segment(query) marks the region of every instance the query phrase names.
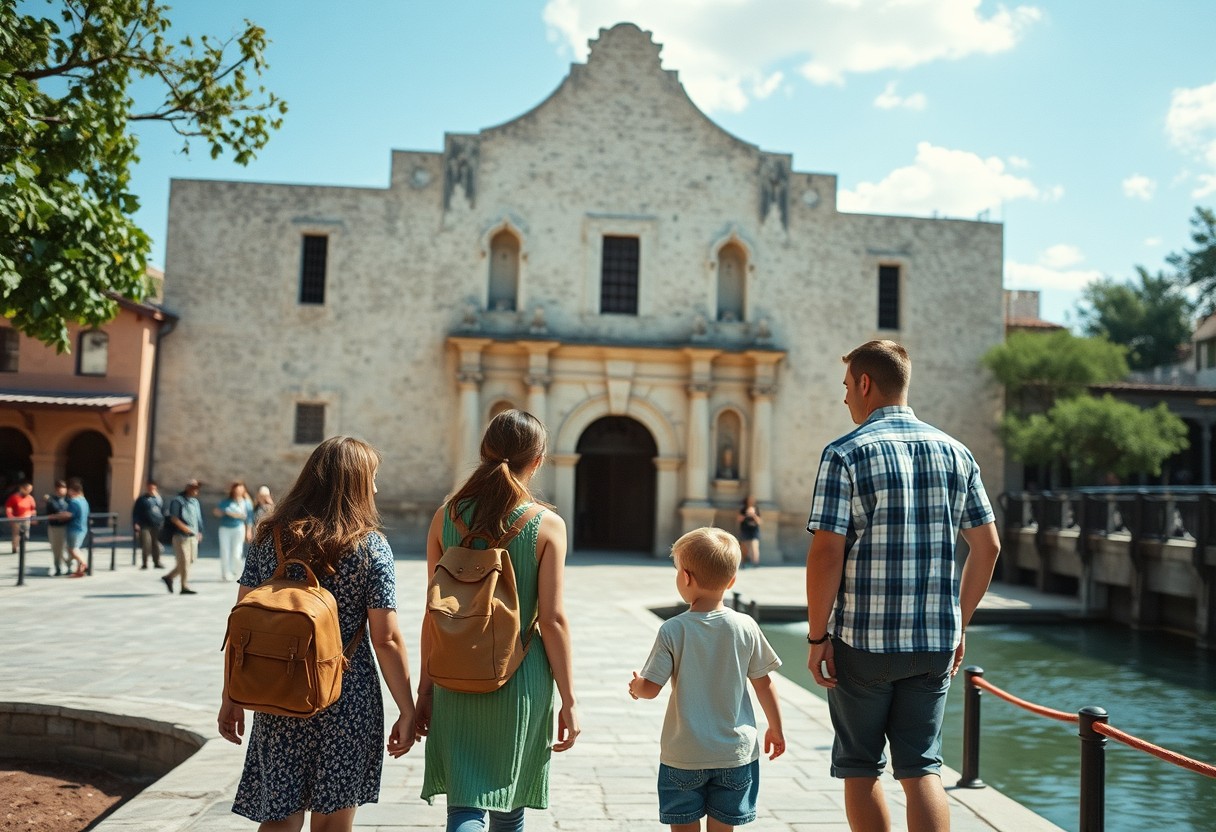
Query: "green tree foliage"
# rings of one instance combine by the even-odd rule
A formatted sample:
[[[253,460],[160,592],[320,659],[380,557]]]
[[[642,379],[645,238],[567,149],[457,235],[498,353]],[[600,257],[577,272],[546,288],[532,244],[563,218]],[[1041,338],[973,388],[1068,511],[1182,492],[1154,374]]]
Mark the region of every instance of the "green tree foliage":
[[[1195,305],[1183,292],[1176,278],[1159,272],[1155,277],[1142,267],[1136,266],[1140,285],[1129,284],[1107,279],[1090,283],[1084,290],[1084,301],[1079,310],[1086,335],[1103,337],[1111,342],[1126,347],[1128,364],[1134,370],[1144,370],[1176,361],[1179,346],[1189,341],[1192,333],[1191,321]]]
[[[1007,389],[1011,409],[1020,412],[1040,412],[1047,409],[1058,399],[1080,395],[1090,385],[1124,378],[1129,371],[1124,348],[1101,338],[1081,338],[1063,330],[1049,333],[1016,332],[1009,335],[1005,342],[990,349],[981,361]]]
[[[1197,248],[1168,256],[1166,261],[1179,270],[1180,276],[1187,285],[1199,287],[1201,302],[1200,312],[1205,316],[1216,313],[1216,212],[1209,208],[1197,207],[1191,221],[1191,239]]]
[[[1007,448],[1016,459],[1028,464],[1051,465],[1058,463],[1071,470],[1075,483],[1095,482],[1108,471],[1122,477],[1144,472],[1160,475],[1163,461],[1189,446],[1186,424],[1162,403],[1147,411],[1115,399],[1108,394],[1100,398],[1085,395],[1062,399],[1045,412],[1024,417],[1016,414],[1006,415],[1003,428]]]
[[[144,274],[150,239],[130,218],[139,205],[127,188],[138,141],[128,130],[132,121],[164,122],[183,137],[184,151],[193,137],[207,144],[213,158],[230,151],[238,163],[247,164],[279,125],[286,104],[250,80],[264,70],[265,31],[248,21],[234,38],[169,41],[169,8],[150,0],[47,0],[43,15],[27,13],[37,3],[0,0],[0,313],[18,329],[63,351],[69,348],[67,323],[102,324],[118,311],[110,293],[142,300],[149,290]],[[127,87],[139,78],[163,91],[147,108],[137,106]]]

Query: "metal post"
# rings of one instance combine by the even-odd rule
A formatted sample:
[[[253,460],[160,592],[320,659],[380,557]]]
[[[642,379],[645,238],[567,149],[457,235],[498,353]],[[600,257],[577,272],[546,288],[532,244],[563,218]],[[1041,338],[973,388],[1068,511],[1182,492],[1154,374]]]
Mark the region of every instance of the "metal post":
[[[1104,801],[1105,760],[1104,753],[1107,738],[1093,730],[1094,723],[1107,723],[1109,718],[1106,709],[1089,705],[1079,711],[1079,735],[1081,742],[1080,820],[1079,832],[1104,832]]]
[[[17,586],[24,586],[27,532],[20,524],[18,524],[18,534],[19,538],[18,555],[18,567]]]
[[[965,684],[962,775],[956,785],[961,788],[977,789],[986,787],[979,775],[980,748],[981,706],[982,689],[973,681],[983,676],[983,668],[976,666],[969,666],[964,669]]]
[[[732,609],[735,611],[741,611],[742,604],[741,601],[741,594],[738,592],[732,592],[733,598]]]
[[[748,613],[758,624],[759,620],[759,612],[758,601],[752,600],[748,605]]]
[[[118,530],[117,513],[111,513],[107,518],[109,526],[111,549],[111,556],[110,571],[116,571],[116,565],[117,535]]]
[[[90,576],[94,574],[93,568],[94,558],[93,534],[90,522],[86,517],[86,533],[88,560],[88,564],[86,574]]]

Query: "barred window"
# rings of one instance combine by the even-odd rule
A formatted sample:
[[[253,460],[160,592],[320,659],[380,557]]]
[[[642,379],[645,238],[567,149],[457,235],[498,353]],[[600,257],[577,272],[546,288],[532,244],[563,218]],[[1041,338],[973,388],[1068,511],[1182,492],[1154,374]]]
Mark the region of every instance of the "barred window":
[[[603,240],[600,312],[605,313],[616,313],[636,315],[638,310],[639,239],[635,237],[604,236]]]
[[[303,235],[303,252],[299,294],[299,304],[319,305],[324,304],[325,300],[328,237],[323,235]]]
[[[312,445],[320,443],[325,437],[325,405],[314,403],[296,403],[294,443]]]
[[[900,267],[884,265],[879,267],[878,284],[878,329],[900,329]]]
[[[87,330],[79,334],[77,356],[78,360],[77,375],[105,376],[107,372],[108,360],[108,334],[99,330]]]
[[[0,372],[18,372],[19,347],[19,334],[14,328],[0,328]]]

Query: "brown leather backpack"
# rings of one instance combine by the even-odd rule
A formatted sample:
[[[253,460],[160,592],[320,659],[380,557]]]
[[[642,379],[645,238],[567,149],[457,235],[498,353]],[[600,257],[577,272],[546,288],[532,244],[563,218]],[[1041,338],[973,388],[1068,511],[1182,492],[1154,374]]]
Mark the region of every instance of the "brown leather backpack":
[[[525,657],[536,629],[535,616],[526,629],[521,627],[521,614],[515,574],[507,545],[545,507],[535,503],[522,513],[502,537],[494,541],[482,533],[471,533],[452,505],[450,515],[461,537],[461,544],[444,550],[429,584],[424,625],[429,636],[428,673],[436,684],[450,690],[467,693],[484,693],[496,691],[509,680]],[[486,548],[472,548],[477,538],[486,541]]]
[[[271,578],[246,594],[230,611],[224,643],[225,658],[224,693],[234,704],[263,713],[308,718],[334,703],[341,695],[342,674],[364,631],[363,625],[343,650],[336,598],[318,580],[308,563],[294,558],[282,559],[278,527],[272,531],[278,565]],[[299,564],[307,577],[301,582],[286,577],[288,564]]]

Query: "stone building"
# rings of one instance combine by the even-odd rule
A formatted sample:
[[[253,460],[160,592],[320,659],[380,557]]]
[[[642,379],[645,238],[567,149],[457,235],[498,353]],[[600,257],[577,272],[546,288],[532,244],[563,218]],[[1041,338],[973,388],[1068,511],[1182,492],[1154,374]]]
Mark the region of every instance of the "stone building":
[[[822,446],[851,427],[843,400],[841,354],[872,337],[898,338],[913,354],[916,412],[971,445],[996,492],[1004,457],[995,430],[1003,394],[977,366],[980,355],[1003,338],[1002,226],[985,222],[848,214],[837,211],[835,175],[794,171],[791,155],[763,150],[724,131],[694,106],[648,33],[623,23],[599,34],[585,64],[577,64],[547,100],[508,123],[470,134],[446,134],[442,151],[393,151],[390,184],[384,189],[175,180],[171,187],[164,300],[183,317],[176,336],[166,343],[156,471],[168,482],[193,473],[216,484],[237,477],[286,489],[317,439],[339,433],[363,436],[384,451],[378,498],[398,537],[421,533],[434,508],[474,465],[481,430],[492,414],[511,406],[529,409],[550,427],[551,459],[539,476],[540,492],[567,517],[575,547],[663,553],[683,530],[711,522],[733,530],[740,500],[754,493],[765,517],[763,557],[802,556],[808,539],[802,531]],[[808,130],[849,129],[815,122],[808,113]]]

